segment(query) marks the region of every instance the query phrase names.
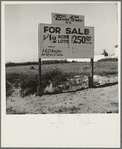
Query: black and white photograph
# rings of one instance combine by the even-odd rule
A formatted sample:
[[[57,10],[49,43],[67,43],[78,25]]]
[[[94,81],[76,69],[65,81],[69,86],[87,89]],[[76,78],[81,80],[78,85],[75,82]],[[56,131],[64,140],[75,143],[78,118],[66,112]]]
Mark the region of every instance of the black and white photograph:
[[[15,116],[19,119],[19,116],[38,116],[43,117],[50,116],[80,116],[84,115],[89,117],[87,126],[95,119],[90,118],[90,115],[114,116],[118,119],[117,124],[118,126],[120,110],[120,86],[119,82],[120,76],[120,31],[120,2],[113,1],[111,2],[65,2],[23,2],[11,1],[9,2],[3,2],[2,7],[2,40],[3,46],[2,51],[3,51],[2,55],[4,75],[5,76],[4,81],[5,89],[4,94],[5,100],[2,108],[6,116]],[[115,142],[111,138],[112,146],[109,140],[107,146],[100,144],[101,147],[117,147],[119,139]],[[118,129],[114,131],[118,134],[119,126]],[[87,147],[95,147],[89,144]],[[79,147],[76,144],[72,147]],[[86,146],[84,142],[82,146]]]
[[[118,41],[118,7],[116,3],[101,3],[88,4],[79,4],[67,4],[47,4],[41,5],[5,4],[5,51],[6,73],[6,114],[54,114],[58,113],[63,114],[88,113],[119,113],[118,88],[118,58],[119,54]]]

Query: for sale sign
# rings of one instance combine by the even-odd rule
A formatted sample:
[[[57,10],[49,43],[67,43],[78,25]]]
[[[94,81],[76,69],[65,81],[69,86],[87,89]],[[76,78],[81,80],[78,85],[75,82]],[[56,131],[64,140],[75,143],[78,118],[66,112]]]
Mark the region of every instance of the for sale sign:
[[[39,58],[93,58],[94,56],[94,28],[92,27],[82,27],[58,25],[44,24],[39,24],[39,29],[38,27],[39,35]]]
[[[67,25],[82,26],[84,26],[84,16],[80,15],[76,15],[66,14],[52,13],[52,24]]]

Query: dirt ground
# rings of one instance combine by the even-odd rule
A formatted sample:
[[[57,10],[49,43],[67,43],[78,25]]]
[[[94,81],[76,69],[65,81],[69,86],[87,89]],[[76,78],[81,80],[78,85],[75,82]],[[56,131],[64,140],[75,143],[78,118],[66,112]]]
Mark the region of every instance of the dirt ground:
[[[22,98],[19,94],[19,92],[17,89],[16,91],[12,93],[12,95],[6,98],[6,113],[9,114],[56,114],[64,114],[83,113],[81,114],[88,113],[119,113],[118,108],[119,110],[118,103],[118,83],[116,82],[105,86],[101,86],[94,88],[88,88],[83,90],[72,92],[55,94],[51,95],[44,95],[40,97],[35,95],[33,95],[27,96]]]

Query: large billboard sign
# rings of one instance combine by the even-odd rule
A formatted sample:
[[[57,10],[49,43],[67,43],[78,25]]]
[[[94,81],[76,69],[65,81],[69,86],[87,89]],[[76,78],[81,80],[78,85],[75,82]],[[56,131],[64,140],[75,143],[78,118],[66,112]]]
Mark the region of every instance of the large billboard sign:
[[[39,43],[39,58],[93,58],[94,56],[94,27],[85,27],[71,26],[51,24],[39,24],[38,30],[38,34],[39,38],[38,37]]]
[[[84,16],[80,15],[76,15],[66,14],[52,13],[52,24],[67,25],[80,26],[84,26]]]

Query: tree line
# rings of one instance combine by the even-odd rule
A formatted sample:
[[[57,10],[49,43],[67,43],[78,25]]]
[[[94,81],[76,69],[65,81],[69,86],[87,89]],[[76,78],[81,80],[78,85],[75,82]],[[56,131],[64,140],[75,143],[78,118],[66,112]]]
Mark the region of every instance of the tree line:
[[[40,63],[36,62],[23,62],[17,63],[13,62],[9,62],[5,64],[7,65],[5,66],[17,66],[30,65],[37,65]],[[60,63],[58,64],[63,63],[71,63],[69,61],[65,60],[45,60],[41,62],[42,66],[44,64],[57,64]],[[71,61],[74,62],[78,62],[76,61]]]

